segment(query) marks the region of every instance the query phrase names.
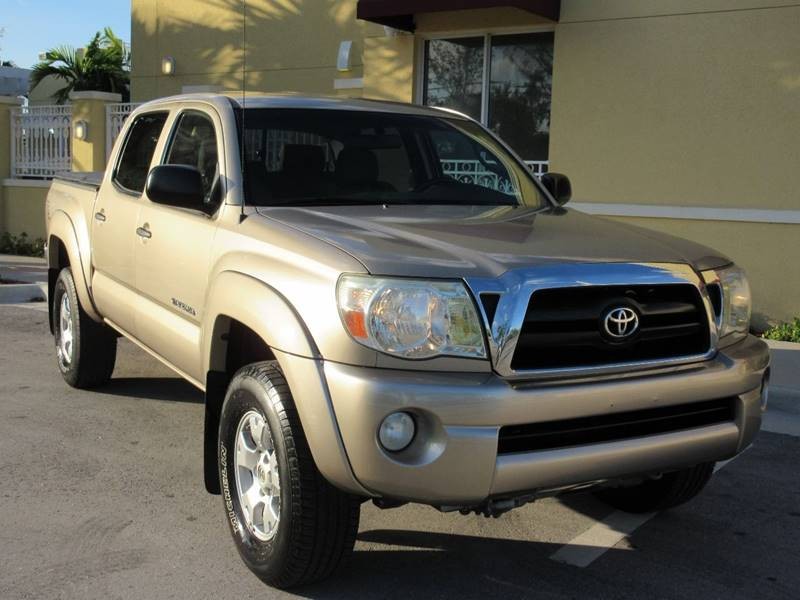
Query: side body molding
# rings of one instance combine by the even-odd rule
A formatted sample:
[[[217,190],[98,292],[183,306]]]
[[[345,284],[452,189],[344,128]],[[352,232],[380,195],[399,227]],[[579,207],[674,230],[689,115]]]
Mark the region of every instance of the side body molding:
[[[52,242],[52,238],[58,238],[64,246],[69,259],[81,306],[93,320],[101,322],[102,318],[96,311],[90,291],[91,272],[90,247],[89,236],[84,224],[83,231],[77,231],[67,213],[61,210],[56,210],[48,219],[48,265],[51,269],[56,267],[58,259],[58,249]]]
[[[321,358],[315,343],[301,318],[286,299],[276,290],[253,276],[235,271],[224,271],[214,277],[207,300],[201,337],[203,369],[206,373],[224,372],[227,347],[226,339],[230,318],[240,322],[255,332],[272,350],[295,397],[297,410],[314,460],[319,470],[332,483],[355,494],[370,495],[357,481],[352,471],[341,436],[327,385],[321,367]]]

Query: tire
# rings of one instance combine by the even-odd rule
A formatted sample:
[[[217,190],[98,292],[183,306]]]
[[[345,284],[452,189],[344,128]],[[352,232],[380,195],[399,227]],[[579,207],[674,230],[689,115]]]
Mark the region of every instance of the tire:
[[[359,524],[360,498],[334,488],[318,471],[312,457],[288,386],[276,363],[271,361],[251,364],[238,371],[229,385],[220,418],[219,441],[220,487],[226,515],[237,548],[245,564],[263,581],[275,587],[284,589],[325,579],[341,567],[351,554]]]
[[[53,310],[52,317],[58,367],[65,381],[72,387],[83,389],[93,388],[107,383],[111,377],[115,363],[117,347],[117,334],[106,325],[93,321],[81,307],[73,277],[70,268],[63,268],[60,273],[54,287]]]
[[[699,494],[710,480],[713,473],[714,463],[705,463],[683,470],[664,474],[661,478],[647,481],[636,486],[624,488],[609,488],[598,490],[595,494],[599,499],[620,510],[633,513],[641,513],[666,510],[684,504]]]

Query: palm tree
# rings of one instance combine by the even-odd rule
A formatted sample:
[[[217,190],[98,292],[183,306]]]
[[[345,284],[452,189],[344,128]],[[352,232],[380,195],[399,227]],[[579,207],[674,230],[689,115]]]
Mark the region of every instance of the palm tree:
[[[55,93],[57,104],[64,104],[72,91],[102,91],[122,94],[124,102],[129,101],[129,88],[130,52],[121,39],[115,35],[111,28],[106,27],[102,32],[97,33],[82,53],[69,46],[59,46],[45,52],[45,59],[34,66],[31,76],[31,87],[38,85],[44,78],[51,76],[64,80],[65,85]]]

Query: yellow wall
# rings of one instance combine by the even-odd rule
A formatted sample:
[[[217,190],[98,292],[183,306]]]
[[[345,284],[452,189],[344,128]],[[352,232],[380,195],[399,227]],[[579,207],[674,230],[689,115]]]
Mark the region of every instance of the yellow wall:
[[[72,171],[85,172],[101,171],[105,169],[106,155],[106,105],[110,102],[121,102],[120,95],[91,92],[78,92],[70,95],[72,106],[72,124],[73,130],[72,141]],[[88,135],[86,140],[80,140],[75,137],[75,124],[79,121],[85,121],[88,125]]]
[[[564,0],[556,35],[550,153],[551,169],[569,174],[577,200],[593,202],[760,209],[800,210],[800,5],[783,0]],[[722,250],[748,270],[754,287],[756,324],[763,325],[765,314],[773,320],[786,320],[800,313],[800,225],[678,220],[658,218],[622,219],[697,241]]]
[[[785,209],[800,209],[800,135],[800,6],[754,10],[730,10],[679,15],[682,11],[735,5],[744,8],[767,4],[759,1],[612,1],[564,0],[564,18],[556,31],[551,137],[551,168],[570,174],[580,200],[698,206]],[[669,7],[675,15],[643,17],[647,13]]]
[[[6,231],[14,235],[18,235],[24,232],[28,235],[29,241],[38,238],[45,238],[46,234],[45,225],[45,201],[49,187],[33,187],[2,184],[2,202],[0,208],[2,231]]]
[[[320,94],[335,94],[334,79],[363,77],[362,56],[364,35],[371,27],[382,32],[382,28],[355,19],[356,0],[247,0],[246,28],[243,27],[242,3],[238,0],[214,0],[207,2],[188,0],[132,0],[132,44],[136,49],[133,57],[132,98],[137,101],[181,92],[183,85],[210,85],[225,90],[241,90],[244,66],[248,89],[273,92],[292,91]],[[344,40],[352,40],[351,71],[339,73],[336,68],[339,45]],[[176,64],[176,75],[168,76],[161,75],[161,58],[172,55]],[[349,95],[360,95],[360,89],[345,91]],[[243,29],[246,40],[247,55],[243,51]]]

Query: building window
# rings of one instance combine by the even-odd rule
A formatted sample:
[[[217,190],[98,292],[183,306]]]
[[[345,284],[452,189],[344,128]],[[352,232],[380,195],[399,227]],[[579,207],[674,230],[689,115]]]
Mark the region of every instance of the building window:
[[[526,161],[547,161],[548,157],[554,34],[550,32],[513,35],[492,35],[447,39],[434,39],[426,41],[425,52],[423,104],[457,109],[480,121],[499,135]]]

